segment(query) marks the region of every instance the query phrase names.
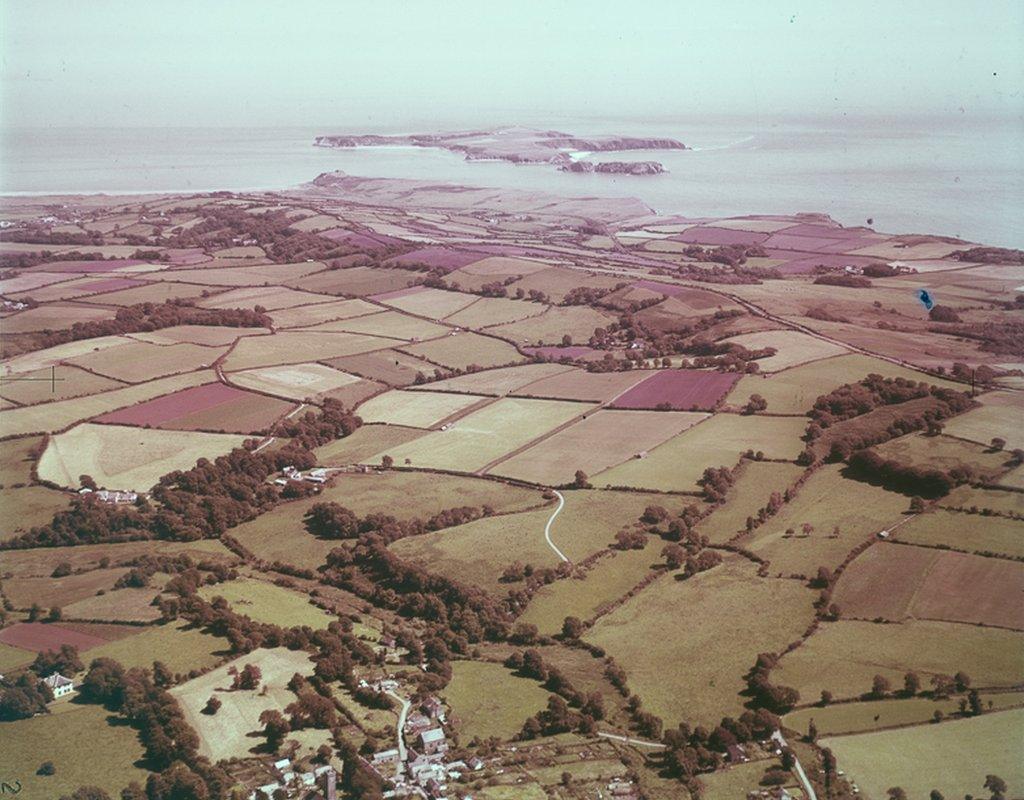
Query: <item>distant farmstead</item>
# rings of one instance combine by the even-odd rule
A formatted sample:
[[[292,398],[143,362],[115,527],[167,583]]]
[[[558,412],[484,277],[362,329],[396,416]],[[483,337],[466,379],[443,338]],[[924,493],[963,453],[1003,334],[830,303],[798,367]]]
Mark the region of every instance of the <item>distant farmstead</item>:
[[[72,680],[58,673],[55,673],[42,680],[44,684],[49,687],[53,694],[55,700],[67,695],[74,691],[74,685]]]

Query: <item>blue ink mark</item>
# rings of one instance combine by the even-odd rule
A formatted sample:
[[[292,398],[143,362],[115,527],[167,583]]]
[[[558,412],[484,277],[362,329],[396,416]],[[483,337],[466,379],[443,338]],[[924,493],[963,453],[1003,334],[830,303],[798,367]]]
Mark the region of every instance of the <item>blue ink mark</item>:
[[[923,289],[919,289],[917,292],[917,296],[920,301],[926,310],[929,311],[933,308],[935,304],[933,298],[927,290]]]

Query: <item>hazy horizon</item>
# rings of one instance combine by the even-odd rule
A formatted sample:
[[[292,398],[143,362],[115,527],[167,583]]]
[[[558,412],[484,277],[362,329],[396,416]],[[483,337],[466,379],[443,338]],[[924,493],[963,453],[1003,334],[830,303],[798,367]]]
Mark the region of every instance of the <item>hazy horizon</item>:
[[[547,119],[621,116],[623,120],[708,115],[777,118],[808,116],[894,119],[924,116],[1019,119],[1024,108],[1024,5],[1011,2],[986,3],[822,4],[802,0],[775,7],[736,2],[712,5],[654,1],[611,10],[576,1],[515,6],[456,0],[441,5],[382,2],[372,6],[304,0],[288,4],[100,1],[86,4],[55,0],[9,2],[0,5],[3,25],[2,86],[3,127],[275,127],[304,125],[363,127],[444,126],[468,119],[483,124],[543,123]]]

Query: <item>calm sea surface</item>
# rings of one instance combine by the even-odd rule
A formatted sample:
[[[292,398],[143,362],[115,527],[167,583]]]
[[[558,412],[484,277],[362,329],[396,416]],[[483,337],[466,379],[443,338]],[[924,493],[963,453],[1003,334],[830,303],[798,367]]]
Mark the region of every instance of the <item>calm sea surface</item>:
[[[602,160],[659,160],[669,173],[645,177],[566,174],[548,166],[518,166],[497,162],[468,162],[447,151],[416,148],[333,150],[311,146],[315,135],[335,133],[391,133],[484,127],[478,120],[457,124],[421,123],[400,128],[356,122],[306,128],[37,128],[11,128],[0,130],[0,193],[73,193],[277,189],[298,185],[325,171],[342,170],[353,175],[425,179],[476,185],[540,190],[562,195],[638,196],[659,212],[700,216],[825,211],[844,224],[862,224],[871,217],[877,230],[898,233],[937,233],[1002,246],[1024,246],[1024,129],[1020,120],[984,121],[953,118],[890,121],[878,119],[838,120],[691,119],[683,117],[653,121],[602,119],[521,120],[525,124],[548,127],[583,135],[609,133],[643,136],[674,136],[695,149],[683,152],[602,154]]]

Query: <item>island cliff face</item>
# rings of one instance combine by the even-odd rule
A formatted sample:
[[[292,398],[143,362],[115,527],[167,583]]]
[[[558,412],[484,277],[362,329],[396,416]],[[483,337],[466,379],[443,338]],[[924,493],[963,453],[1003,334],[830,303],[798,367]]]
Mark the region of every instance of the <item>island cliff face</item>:
[[[487,131],[473,131],[449,133],[397,135],[326,135],[315,137],[315,146],[344,148],[359,147],[402,146],[435,147],[462,154],[468,160],[500,160],[518,164],[552,164],[563,168],[574,163],[570,152],[607,152],[641,150],[687,150],[686,145],[674,139],[614,136],[580,137],[561,132],[514,127]],[[625,162],[609,162],[597,165],[593,171],[623,174],[655,174],[664,169],[656,162],[637,162],[647,167],[622,166]],[[566,171],[590,171],[571,168]]]

